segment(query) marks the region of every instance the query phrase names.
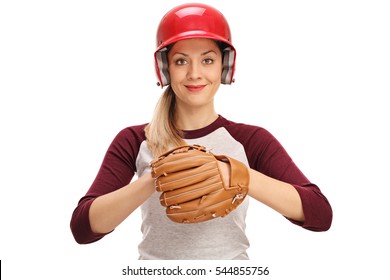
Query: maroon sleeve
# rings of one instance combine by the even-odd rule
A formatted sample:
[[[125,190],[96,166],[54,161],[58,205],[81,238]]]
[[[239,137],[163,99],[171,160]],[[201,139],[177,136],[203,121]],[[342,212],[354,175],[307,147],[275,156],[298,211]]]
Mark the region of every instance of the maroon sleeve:
[[[296,221],[288,219],[293,223],[303,227],[303,228],[314,231],[325,231],[330,228],[332,221],[333,215],[331,206],[327,199],[321,191],[318,186],[309,181],[306,177],[296,165],[280,143],[271,133],[264,129],[259,127],[242,124],[235,124],[226,127],[231,134],[235,139],[243,144],[246,152],[250,167],[268,176],[281,181],[292,184],[298,192],[302,202],[305,219],[305,223],[300,223]]]
[[[110,145],[106,153],[101,166],[95,179],[86,194],[79,201],[77,206],[73,212],[70,224],[71,230],[76,242],[83,244],[92,243],[102,238],[107,234],[95,234],[91,229],[89,219],[89,210],[94,199],[100,196],[116,190],[128,184],[133,177],[136,170],[135,162],[138,154],[140,145],[145,138],[143,131],[144,125],[126,128],[119,132]]]

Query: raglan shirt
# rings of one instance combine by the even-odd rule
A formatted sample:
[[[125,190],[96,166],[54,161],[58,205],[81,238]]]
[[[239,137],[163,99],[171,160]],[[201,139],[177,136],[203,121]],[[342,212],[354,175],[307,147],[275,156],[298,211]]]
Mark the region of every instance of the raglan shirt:
[[[332,221],[332,209],[327,199],[316,185],[310,182],[294,163],[286,151],[276,138],[266,129],[256,126],[232,122],[220,116],[213,123],[201,129],[189,131],[183,131],[185,140],[189,144],[198,144],[204,146],[215,154],[226,155],[241,161],[249,167],[273,178],[292,184],[299,194],[302,202],[305,219],[304,223],[288,220],[297,225],[312,231],[324,231],[329,229]],[[154,192],[141,206],[142,223],[141,228],[143,236],[142,240],[138,247],[140,259],[248,259],[247,250],[250,245],[245,233],[245,220],[249,202],[248,196],[237,208],[227,216],[200,223],[190,224],[182,224],[174,223],[165,216],[165,209],[159,202],[160,193]],[[130,183],[135,175],[139,177],[150,171],[150,163],[153,159],[152,153],[147,146],[143,125],[127,127],[119,132],[112,142],[107,151],[97,176],[85,196],[81,198],[73,213],[71,221],[71,229],[76,241],[81,244],[92,243],[102,238],[107,234],[99,234],[92,232],[89,221],[89,208],[95,198],[116,190]]]

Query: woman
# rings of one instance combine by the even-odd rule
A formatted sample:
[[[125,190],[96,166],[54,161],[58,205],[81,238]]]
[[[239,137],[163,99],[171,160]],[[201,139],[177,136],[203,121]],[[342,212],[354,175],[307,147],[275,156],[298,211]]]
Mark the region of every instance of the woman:
[[[328,201],[317,186],[309,181],[293,162],[281,144],[266,130],[260,127],[232,122],[219,115],[214,109],[214,97],[220,85],[233,83],[236,52],[231,40],[229,25],[223,15],[215,8],[202,4],[185,4],[174,8],[163,17],[157,30],[157,49],[155,53],[156,71],[161,86],[166,88],[158,103],[151,123],[125,128],[115,137],[108,150],[94,182],[74,211],[71,222],[72,231],[77,243],[89,243],[97,241],[112,231],[136,209],[141,206],[143,239],[139,246],[140,259],[248,259],[247,250],[249,242],[245,234],[245,220],[249,198],[245,199],[235,210],[225,217],[199,223],[185,225],[172,222],[165,216],[165,210],[159,203],[159,194],[155,190],[150,168],[152,160],[173,147],[188,144],[199,144],[218,154],[226,155],[240,161],[249,167],[250,173],[249,196],[275,210],[295,224],[311,231],[324,231],[329,229],[332,221],[332,210]],[[229,167],[221,162],[221,169],[225,178],[229,178]],[[138,179],[132,180],[135,173]]]

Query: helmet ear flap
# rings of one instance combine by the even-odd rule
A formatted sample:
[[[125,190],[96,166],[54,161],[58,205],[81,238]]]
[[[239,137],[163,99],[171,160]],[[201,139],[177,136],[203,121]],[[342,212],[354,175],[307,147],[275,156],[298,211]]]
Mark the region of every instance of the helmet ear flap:
[[[223,61],[222,72],[221,83],[224,84],[230,84],[235,81],[233,81],[233,77],[235,69],[235,58],[236,54],[235,49],[229,46],[224,49],[222,53],[223,55]]]
[[[168,55],[167,57],[168,51],[168,49],[169,48],[165,47],[155,52],[155,62],[156,72],[160,81],[156,84],[162,87],[166,86],[166,85],[170,84],[170,77],[168,67]]]

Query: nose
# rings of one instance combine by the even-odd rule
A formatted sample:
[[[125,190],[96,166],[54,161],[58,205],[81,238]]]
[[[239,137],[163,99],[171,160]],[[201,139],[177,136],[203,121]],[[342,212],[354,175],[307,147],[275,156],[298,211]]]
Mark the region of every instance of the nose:
[[[188,68],[187,75],[187,79],[190,80],[195,80],[201,78],[201,65],[200,65],[197,63],[190,63],[190,64]]]

